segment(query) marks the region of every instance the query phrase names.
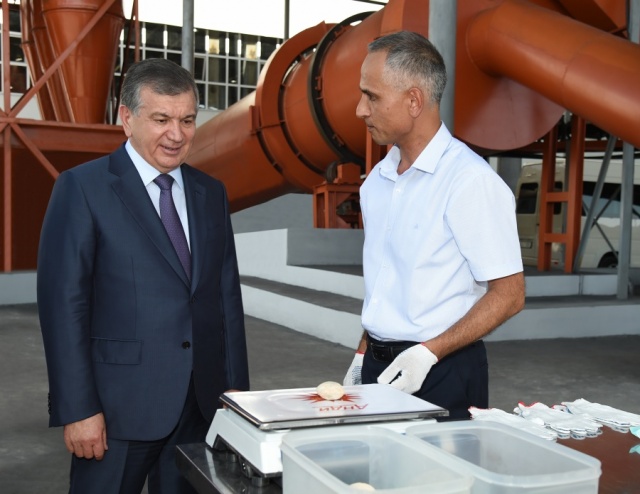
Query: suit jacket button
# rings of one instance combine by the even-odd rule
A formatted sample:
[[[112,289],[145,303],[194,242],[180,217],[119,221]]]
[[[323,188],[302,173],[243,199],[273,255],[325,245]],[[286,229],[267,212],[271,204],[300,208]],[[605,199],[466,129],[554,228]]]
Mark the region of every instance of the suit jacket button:
[[[191,345],[189,341],[184,341],[182,344],[182,348],[184,349],[188,349],[192,346]]]

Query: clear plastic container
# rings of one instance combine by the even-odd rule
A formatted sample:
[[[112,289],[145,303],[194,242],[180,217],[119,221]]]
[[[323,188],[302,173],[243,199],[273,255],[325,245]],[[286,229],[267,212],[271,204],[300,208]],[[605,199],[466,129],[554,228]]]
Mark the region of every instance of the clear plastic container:
[[[284,494],[296,494],[352,493],[363,492],[350,486],[354,483],[367,483],[380,493],[395,493],[400,494],[434,492],[445,494],[469,493],[473,479],[471,475],[460,471],[458,463],[413,437],[408,437],[393,431],[372,426],[361,425],[326,427],[300,430],[291,432],[284,436],[281,446],[283,465],[282,485]]]
[[[477,494],[545,493],[550,494],[597,494],[601,467],[599,460],[562,445],[536,437],[530,434],[502,424],[487,422],[461,421],[419,425],[407,427],[406,434],[420,439],[459,461],[464,470],[473,475],[475,479],[471,492]]]

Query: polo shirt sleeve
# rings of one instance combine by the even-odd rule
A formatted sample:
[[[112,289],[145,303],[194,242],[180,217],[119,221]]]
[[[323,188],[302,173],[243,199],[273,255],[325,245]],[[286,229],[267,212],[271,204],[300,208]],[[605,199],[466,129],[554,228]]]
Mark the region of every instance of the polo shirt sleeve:
[[[452,195],[450,203],[447,207],[447,222],[460,251],[467,261],[474,278],[478,281],[487,281],[511,275],[522,271],[523,267],[516,222],[515,209],[515,198],[507,185],[492,169],[468,176],[459,182]]]

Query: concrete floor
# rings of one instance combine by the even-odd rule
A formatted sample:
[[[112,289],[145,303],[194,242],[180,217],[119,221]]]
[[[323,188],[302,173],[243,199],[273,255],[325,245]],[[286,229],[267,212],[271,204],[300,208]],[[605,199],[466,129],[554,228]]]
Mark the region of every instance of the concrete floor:
[[[490,388],[491,406],[509,411],[520,401],[528,403],[538,401],[551,405],[557,402],[582,398],[609,405],[635,413],[640,413],[640,336],[494,342],[487,343],[490,363]],[[35,305],[0,306],[0,494],[58,494],[67,492],[69,456],[64,447],[60,429],[47,429],[47,379],[41,339]],[[254,390],[305,387],[312,387],[325,380],[341,381],[353,355],[353,350],[321,340],[269,323],[247,317],[246,322],[248,336],[252,385]]]

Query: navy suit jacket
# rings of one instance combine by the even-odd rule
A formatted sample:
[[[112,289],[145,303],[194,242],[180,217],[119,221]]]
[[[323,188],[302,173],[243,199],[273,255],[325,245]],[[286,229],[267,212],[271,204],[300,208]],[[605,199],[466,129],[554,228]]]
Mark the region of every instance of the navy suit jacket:
[[[185,400],[192,371],[198,403],[205,419],[212,420],[220,394],[229,389],[249,390],[249,382],[243,312],[235,248],[225,189],[221,182],[189,166],[182,164],[192,257],[191,282],[187,278],[169,238],[130,157],[123,146],[110,155],[63,172],[56,181],[43,224],[38,257],[38,306],[47,362],[50,391],[50,426],[60,426],[104,412],[108,437],[126,440],[154,440],[167,436],[178,422]]]

